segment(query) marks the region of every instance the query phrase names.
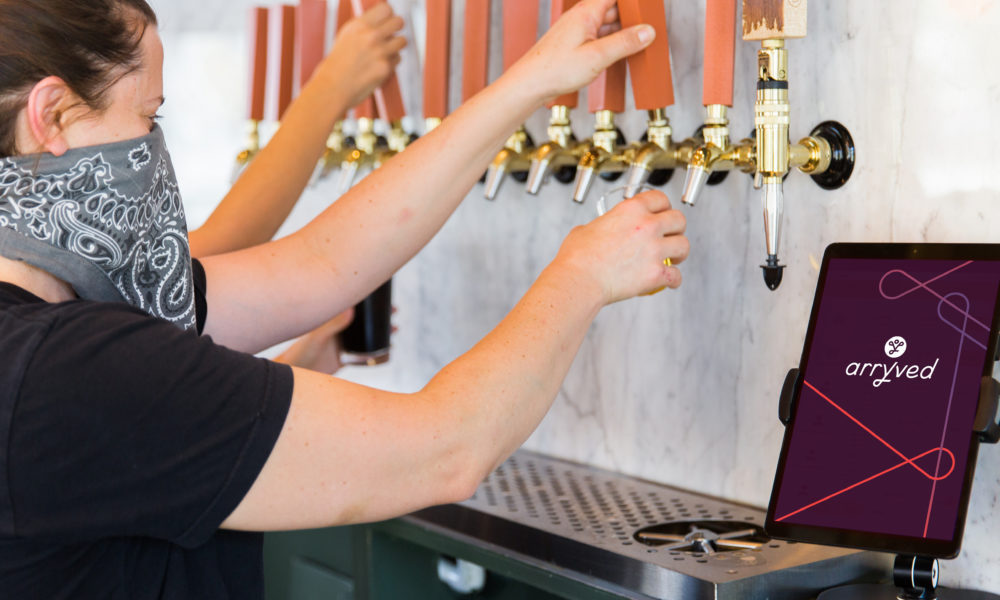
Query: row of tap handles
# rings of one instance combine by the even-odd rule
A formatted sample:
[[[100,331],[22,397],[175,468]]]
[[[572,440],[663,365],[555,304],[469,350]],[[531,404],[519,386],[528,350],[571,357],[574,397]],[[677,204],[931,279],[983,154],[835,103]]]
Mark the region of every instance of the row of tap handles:
[[[629,198],[647,185],[660,186],[669,180],[675,168],[686,168],[681,202],[694,207],[706,186],[720,183],[734,169],[753,176],[754,187],[761,190],[766,254],[762,267],[765,283],[772,291],[780,285],[784,267],[779,260],[783,206],[783,180],[794,167],[810,176],[824,189],[837,189],[849,180],[856,157],[850,132],[836,121],[825,121],[796,143],[790,141],[787,38],[805,37],[807,0],[742,0],[743,40],[759,41],[753,135],[735,142],[730,137],[728,111],[732,106],[737,12],[736,0],[706,0],[704,75],[703,84],[704,124],[690,137],[675,141],[666,109],[674,103],[664,0],[617,0],[622,27],[645,23],[656,28],[656,39],[647,49],[605,70],[587,90],[588,107],[594,118],[593,134],[582,141],[575,138],[569,114],[579,101],[577,92],[552,100],[546,141],[536,146],[524,125],[514,132],[492,161],[484,177],[484,196],[494,200],[507,177],[526,184],[527,193],[538,194],[543,184],[552,179],[573,185],[572,200],[583,204],[597,177],[611,182],[624,177],[624,195]],[[264,119],[265,103],[277,119],[291,100],[296,84],[303,85],[324,53],[325,38],[327,0],[300,0],[299,5],[251,10],[251,141],[237,159],[238,171],[250,161],[260,145],[257,125]],[[395,75],[352,112],[355,133],[346,136],[343,121],[337,123],[316,172],[315,182],[339,171],[338,191],[345,192],[362,172],[373,169],[406,147],[416,136],[403,129],[404,108]],[[427,30],[423,66],[423,107],[426,131],[433,129],[447,115],[452,0],[425,0]],[[462,101],[466,101],[487,85],[488,76],[490,0],[466,0],[463,8]],[[503,62],[506,70],[537,40],[538,0],[502,0]],[[615,124],[615,114],[625,112],[626,72],[631,82],[635,108],[647,112],[647,128],[641,139],[628,143]],[[338,0],[337,27],[381,0]],[[550,18],[553,23],[579,0],[552,0]],[[377,133],[377,121],[383,122],[383,136]]]

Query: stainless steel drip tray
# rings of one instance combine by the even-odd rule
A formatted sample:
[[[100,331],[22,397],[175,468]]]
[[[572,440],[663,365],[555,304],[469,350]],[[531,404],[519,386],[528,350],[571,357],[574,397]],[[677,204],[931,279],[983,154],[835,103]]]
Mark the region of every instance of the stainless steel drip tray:
[[[472,498],[459,504],[430,508],[409,517],[487,545],[502,553],[602,586],[609,586],[631,597],[715,599],[739,598],[804,599],[842,583],[880,581],[888,572],[888,558],[878,554],[767,539],[762,530],[764,511],[599,469],[520,450],[486,479]]]

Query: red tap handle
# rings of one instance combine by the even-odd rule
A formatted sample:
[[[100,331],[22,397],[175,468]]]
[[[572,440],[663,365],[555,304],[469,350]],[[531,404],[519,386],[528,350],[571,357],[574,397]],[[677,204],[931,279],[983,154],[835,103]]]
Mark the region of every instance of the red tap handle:
[[[598,76],[588,87],[588,107],[591,114],[603,110],[609,110],[616,113],[625,112],[625,98],[626,64],[625,60],[620,60],[612,65]]]
[[[505,71],[521,58],[537,41],[539,0],[503,0],[502,5],[503,15],[503,67]]]
[[[423,111],[425,118],[444,118],[448,113],[448,93],[451,17],[451,0],[426,0],[426,49],[424,71]]]
[[[674,103],[667,27],[663,0],[618,0],[619,17],[623,28],[641,24],[648,24],[655,28],[656,36],[652,44],[642,51],[627,58],[636,110],[650,110],[667,107]]]
[[[705,27],[705,39],[703,83],[703,104],[707,106],[711,104],[733,105],[733,84],[736,29],[736,0],[707,0]]]
[[[326,34],[327,4],[326,0],[300,0],[297,8],[296,33],[296,48],[297,86],[298,90],[304,88],[318,65],[324,57],[326,48]]]
[[[272,91],[270,104],[273,118],[279,122],[293,99],[294,83],[296,7],[291,5],[280,5],[270,9],[269,38],[270,46],[269,50]]]
[[[572,8],[580,0],[552,0],[550,18],[550,26],[555,24],[562,14]],[[549,108],[556,106],[566,106],[570,108],[577,108],[579,94],[577,90],[558,97],[546,105]]]
[[[265,114],[265,100],[267,92],[268,24],[268,9],[264,7],[255,7],[250,9],[249,20],[250,64],[250,82],[248,114],[248,118],[255,121],[263,121]]]
[[[487,85],[488,71],[489,28],[490,16],[490,0],[467,0],[465,7],[462,78],[462,101],[466,101],[483,89]]]
[[[399,121],[405,114],[405,109],[402,98],[399,83],[395,70],[389,77],[374,93],[377,112],[382,119],[388,122]],[[355,17],[358,17],[384,0],[351,0]]]

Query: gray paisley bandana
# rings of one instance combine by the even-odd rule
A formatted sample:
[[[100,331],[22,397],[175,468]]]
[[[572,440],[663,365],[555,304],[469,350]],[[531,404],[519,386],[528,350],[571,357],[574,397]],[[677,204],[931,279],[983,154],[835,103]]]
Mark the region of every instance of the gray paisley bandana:
[[[148,135],[131,140],[69,150],[60,158],[49,154],[23,156],[0,159],[0,256],[29,263],[71,284],[81,299],[124,302],[185,329],[195,328],[195,315],[192,272],[185,217],[173,169],[160,127],[156,126]]]

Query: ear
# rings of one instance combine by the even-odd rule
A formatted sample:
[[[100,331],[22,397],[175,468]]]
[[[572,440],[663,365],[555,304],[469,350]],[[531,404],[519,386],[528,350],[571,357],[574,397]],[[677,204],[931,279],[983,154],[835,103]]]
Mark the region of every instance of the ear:
[[[53,76],[49,76],[37,83],[30,92],[26,109],[26,114],[28,129],[34,139],[35,147],[41,148],[56,156],[60,156],[68,150],[68,145],[63,134],[62,119],[64,110],[71,105],[71,100],[75,95],[66,83],[60,78]]]

